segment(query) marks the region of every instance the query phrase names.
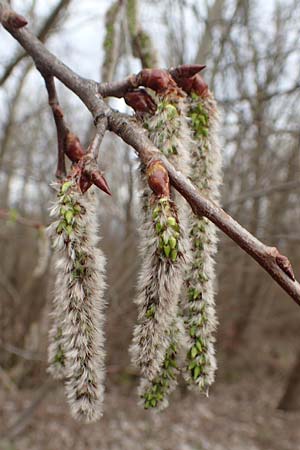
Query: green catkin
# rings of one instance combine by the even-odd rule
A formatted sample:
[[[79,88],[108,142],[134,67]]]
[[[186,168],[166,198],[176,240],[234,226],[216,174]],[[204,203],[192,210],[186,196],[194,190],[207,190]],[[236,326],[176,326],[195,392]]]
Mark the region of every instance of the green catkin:
[[[189,248],[187,228],[187,207],[180,195],[172,191],[170,199],[150,200],[150,194],[146,179],[142,177],[144,220],[141,235],[142,239],[141,248],[144,260],[138,283],[138,296],[136,302],[139,307],[138,325],[134,331],[134,338],[131,350],[133,363],[140,368],[143,377],[138,391],[144,408],[162,409],[168,405],[167,396],[176,387],[178,371],[178,350],[182,342],[182,328],[179,324],[180,320],[177,316],[179,298],[183,281],[184,273],[188,259]],[[145,114],[143,118],[143,125],[148,131],[150,139],[173,164],[179,170],[185,174],[189,175],[189,151],[188,147],[191,141],[190,133],[187,123],[184,99],[185,95],[182,91],[164,96],[157,96],[151,91],[158,108],[154,115]],[[166,263],[157,262],[164,259]]]
[[[215,283],[214,258],[217,248],[217,239],[215,226],[208,219],[192,216],[190,224],[190,236],[192,248],[192,261],[186,274],[187,292],[187,301],[183,307],[186,330],[189,337],[187,353],[187,361],[184,374],[187,381],[191,386],[196,386],[208,395],[208,388],[213,383],[217,366],[216,362],[214,346],[215,339],[214,334],[217,324],[214,299],[215,291]],[[219,203],[219,188],[221,181],[221,161],[220,148],[217,135],[218,129],[218,115],[217,106],[212,93],[209,90],[204,99],[193,93],[188,99],[188,116],[190,120],[190,126],[193,132],[193,142],[191,157],[191,180],[198,188],[201,193],[215,203]]]

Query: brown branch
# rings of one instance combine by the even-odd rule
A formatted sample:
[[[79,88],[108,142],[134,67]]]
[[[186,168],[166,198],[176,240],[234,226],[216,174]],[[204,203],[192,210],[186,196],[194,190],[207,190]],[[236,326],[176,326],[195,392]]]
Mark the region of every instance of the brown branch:
[[[64,178],[66,174],[65,157],[65,152],[66,138],[69,130],[64,120],[64,115],[59,103],[55,86],[55,83],[52,75],[45,74],[41,72],[45,82],[46,87],[48,94],[49,104],[52,110],[53,116],[55,122],[57,133],[58,154],[56,176],[59,180],[60,179]]]
[[[25,217],[20,216],[15,210],[11,211],[11,210],[0,209],[0,219],[6,220],[20,224],[26,226],[37,229],[40,229],[44,227],[44,225],[40,223],[34,221]]]
[[[238,205],[247,201],[251,199],[251,200],[271,195],[278,192],[287,191],[291,191],[300,188],[300,181],[296,180],[292,180],[294,181],[290,181],[276,185],[246,193],[240,196],[228,201],[224,206],[225,208],[229,208],[229,207]]]
[[[7,29],[32,57],[38,67],[50,72],[76,94],[88,108],[93,116],[96,124],[106,116],[108,123],[108,129],[114,132],[135,149],[142,161],[147,165],[152,159],[161,160],[168,171],[172,185],[181,193],[191,206],[196,215],[206,217],[210,220],[262,266],[281,287],[300,305],[300,285],[294,279],[290,264],[287,258],[281,255],[276,248],[267,246],[254,237],[223,210],[201,195],[188,179],[178,172],[158,150],[147,137],[146,133],[132,118],[114,111],[107,106],[99,92],[99,85],[93,81],[85,79],[76,74],[45,48],[32,33],[25,29],[16,30],[9,27],[0,13],[0,20]],[[124,82],[120,83],[119,86],[124,86]],[[130,76],[125,82],[130,81]]]

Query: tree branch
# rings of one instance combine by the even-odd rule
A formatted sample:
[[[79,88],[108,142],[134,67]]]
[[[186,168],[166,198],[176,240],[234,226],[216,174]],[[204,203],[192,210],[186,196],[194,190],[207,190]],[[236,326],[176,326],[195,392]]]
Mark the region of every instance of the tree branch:
[[[64,178],[66,174],[65,157],[65,148],[66,138],[69,130],[64,120],[64,115],[59,103],[55,86],[55,83],[52,75],[44,74],[41,72],[42,76],[43,76],[48,94],[49,104],[52,110],[53,116],[55,122],[57,133],[58,154],[57,163],[56,178],[60,179]]]
[[[7,18],[12,10],[7,11],[8,6],[5,6],[3,1],[0,1],[0,20],[9,32],[24,48],[30,54],[38,68],[46,71],[56,77],[78,96],[90,111],[94,118],[96,127],[105,116],[108,123],[108,129],[112,131],[134,148],[145,165],[154,159],[161,160],[168,171],[172,185],[179,191],[188,202],[196,215],[206,217],[210,220],[262,266],[281,287],[300,305],[300,285],[294,278],[290,263],[286,257],[280,254],[276,248],[267,246],[253,236],[224,211],[210,201],[200,195],[190,181],[174,168],[148,138],[144,129],[139,126],[133,119],[123,114],[114,111],[106,105],[100,93],[104,93],[107,88],[108,84],[100,85],[93,81],[85,79],[76,74],[45,48],[43,44],[31,33],[25,29],[16,29],[10,26]],[[130,77],[119,83],[119,91],[115,88],[115,92],[120,92],[126,84],[134,82],[134,78]],[[1,13],[3,6],[6,10],[6,14]]]

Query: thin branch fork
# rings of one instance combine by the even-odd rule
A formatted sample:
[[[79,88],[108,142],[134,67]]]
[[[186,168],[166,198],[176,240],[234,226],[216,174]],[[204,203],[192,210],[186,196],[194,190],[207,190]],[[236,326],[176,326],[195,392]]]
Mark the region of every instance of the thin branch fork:
[[[131,90],[136,84],[136,78],[132,76],[121,82],[112,84],[99,84],[94,81],[82,78],[59,60],[27,29],[15,29],[7,19],[10,14],[16,15],[5,2],[0,1],[0,21],[7,30],[21,45],[29,54],[39,68],[57,78],[79,97],[90,111],[94,118],[96,127],[102,126],[106,119],[108,129],[116,134],[128,144],[134,148],[142,161],[147,166],[152,160],[160,160],[167,170],[172,184],[183,196],[188,202],[196,215],[206,217],[210,220],[262,266],[295,302],[300,306],[300,284],[296,281],[288,258],[280,254],[276,248],[267,246],[254,237],[223,210],[201,195],[188,179],[175,169],[147,137],[146,131],[131,118],[113,110],[105,103],[101,94],[121,96],[124,91],[124,86]]]

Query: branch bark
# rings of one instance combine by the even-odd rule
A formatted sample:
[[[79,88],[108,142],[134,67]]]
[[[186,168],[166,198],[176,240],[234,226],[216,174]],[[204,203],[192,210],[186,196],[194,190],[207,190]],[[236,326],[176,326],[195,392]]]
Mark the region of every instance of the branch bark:
[[[52,75],[44,74],[42,73],[45,83],[48,94],[49,104],[52,110],[53,116],[55,122],[57,133],[58,154],[57,163],[56,178],[60,179],[64,178],[66,174],[65,157],[65,144],[67,135],[69,130],[64,120],[64,115],[59,103],[54,80]]]
[[[1,0],[0,20],[9,33],[17,40],[30,55],[39,69],[49,73],[57,78],[78,96],[93,115],[96,127],[105,116],[108,124],[108,129],[118,135],[128,144],[133,147],[145,165],[149,164],[153,159],[161,160],[168,171],[171,183],[183,196],[188,202],[196,215],[206,217],[211,221],[261,265],[295,302],[300,306],[300,284],[295,280],[291,266],[288,259],[279,253],[275,247],[269,247],[261,242],[239,224],[223,210],[199,194],[190,181],[174,168],[148,138],[144,129],[139,126],[132,118],[111,109],[105,102],[102,96],[107,88],[108,84],[100,85],[94,81],[82,78],[64,64],[50,52],[46,48],[31,32],[25,29],[14,29],[7,20],[9,13],[16,14]],[[115,89],[116,93],[120,92],[126,84],[135,83],[134,75],[119,83],[119,90]],[[5,9],[6,14],[2,14]]]

